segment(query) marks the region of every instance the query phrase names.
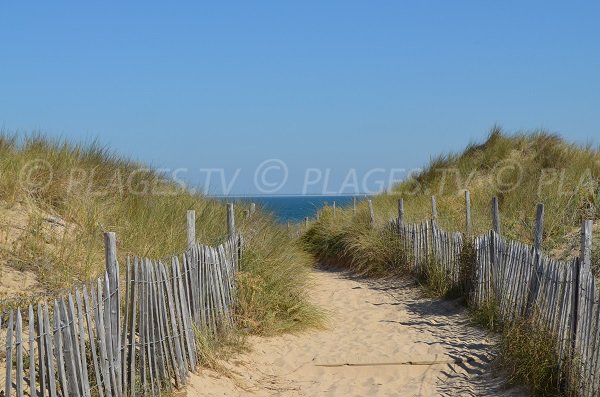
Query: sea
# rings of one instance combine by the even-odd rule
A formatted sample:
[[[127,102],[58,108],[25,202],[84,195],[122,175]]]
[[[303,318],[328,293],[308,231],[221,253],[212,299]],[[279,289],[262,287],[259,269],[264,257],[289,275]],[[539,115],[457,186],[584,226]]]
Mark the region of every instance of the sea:
[[[364,195],[358,196],[347,195],[325,196],[310,196],[306,195],[298,196],[281,196],[230,196],[222,199],[228,201],[254,203],[265,211],[270,213],[281,223],[291,222],[291,223],[303,221],[305,217],[314,218],[319,209],[325,206],[330,205],[335,201],[337,207],[351,206],[353,201],[353,197],[357,197],[357,202],[366,198]]]

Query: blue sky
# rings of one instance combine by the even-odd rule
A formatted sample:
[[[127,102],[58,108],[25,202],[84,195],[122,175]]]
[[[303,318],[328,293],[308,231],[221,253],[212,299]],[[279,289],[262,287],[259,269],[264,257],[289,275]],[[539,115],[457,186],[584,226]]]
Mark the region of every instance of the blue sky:
[[[463,148],[470,140],[481,140],[496,122],[508,131],[546,128],[576,142],[598,141],[600,120],[600,6],[598,2],[504,1],[445,1],[363,1],[195,2],[174,4],[166,2],[4,2],[0,5],[0,125],[6,132],[38,130],[52,136],[88,141],[94,138],[123,154],[157,167],[190,169],[178,176],[206,188],[206,168],[224,168],[226,183],[230,183],[237,169],[241,169],[230,193],[257,193],[253,180],[256,167],[267,159],[281,159],[289,169],[289,178],[277,193],[301,193],[307,168],[330,169],[329,193],[337,190],[352,168],[360,179],[371,169],[409,169],[423,165],[435,154]],[[221,183],[210,183],[209,192],[222,193]],[[308,191],[323,192],[323,184],[315,183]]]

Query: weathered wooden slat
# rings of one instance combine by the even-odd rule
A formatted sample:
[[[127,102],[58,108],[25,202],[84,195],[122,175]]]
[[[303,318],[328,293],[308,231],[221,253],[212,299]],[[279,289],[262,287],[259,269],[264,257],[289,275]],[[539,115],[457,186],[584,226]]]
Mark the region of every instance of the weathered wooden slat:
[[[113,232],[104,232],[105,246],[105,263],[106,267],[105,282],[106,289],[105,294],[106,301],[105,312],[105,322],[107,342],[107,351],[109,356],[111,372],[111,380],[116,396],[122,396],[121,374],[120,339],[120,304],[119,281],[119,267],[117,259],[116,236]]]
[[[79,342],[79,352],[81,360],[82,382],[82,391],[84,397],[91,397],[91,389],[88,370],[86,339],[85,333],[84,320],[85,315],[83,308],[81,294],[78,288],[75,290],[75,296],[77,307],[77,312],[74,308],[70,309],[74,312],[77,323]],[[72,306],[72,299],[70,295],[70,303]]]
[[[227,203],[227,227],[228,235],[231,236],[235,234],[235,218],[234,207],[233,203]]]
[[[115,345],[115,341],[113,329],[113,324],[116,324],[113,317],[114,301],[116,296],[116,290],[112,290],[110,286],[110,276],[108,272],[104,272],[104,286],[103,290],[104,294],[104,298],[102,302],[97,302],[102,309],[105,341],[111,388],[114,396],[119,397],[119,388],[117,380],[118,376],[117,372],[118,368],[115,364],[115,357],[116,353],[113,349]]]
[[[147,302],[147,286],[145,268],[145,261],[140,258],[140,273],[138,277],[140,285],[140,326],[139,330],[140,346],[140,360],[139,364],[140,372],[140,380],[142,388],[142,394],[146,395],[148,388],[147,380],[148,376],[147,371],[148,365],[146,357],[147,357],[147,318],[146,314]]]
[[[471,201],[470,192],[467,190],[465,190],[465,229],[467,234],[471,234],[472,230],[471,209]]]
[[[9,316],[7,332],[6,341],[6,356],[5,389],[5,396],[10,397],[12,388],[12,376],[13,354],[13,348],[14,318],[14,314],[11,309]]]
[[[534,247],[537,251],[541,250],[543,238],[544,216],[544,204],[538,203],[536,210],[536,218],[534,238]]]
[[[373,204],[371,199],[369,199],[367,200],[369,213],[370,224],[373,225],[375,224],[375,214]]]
[[[22,315],[20,309],[17,309],[16,321],[15,328],[15,337],[16,359],[16,388],[16,397],[23,397],[24,393],[23,386],[24,373],[23,369],[24,365],[23,360],[23,346],[22,323]]]
[[[493,229],[499,236],[501,233],[500,218],[499,209],[498,198],[493,196],[492,201],[492,223]]]
[[[78,381],[76,386],[78,390],[79,395],[85,396],[84,385],[87,380],[87,375],[84,380],[83,373],[83,367],[79,344],[80,344],[79,338],[77,334],[78,326],[78,320],[76,317],[73,298],[71,293],[69,292],[67,304],[63,303],[65,307],[67,322],[68,332],[70,336],[69,340],[72,360]]]
[[[129,374],[128,369],[128,358],[129,348],[128,350],[129,342],[128,334],[129,328],[129,323],[131,315],[130,311],[132,298],[131,297],[131,267],[130,258],[127,256],[126,267],[125,294],[125,301],[125,316],[122,323],[121,329],[120,340],[119,339],[120,344],[119,348],[121,356],[120,357],[121,373],[122,395],[126,396],[129,389],[128,381],[127,379]]]
[[[189,247],[195,244],[196,239],[195,218],[195,211],[193,210],[188,210],[187,213],[187,237],[188,247]]]
[[[162,263],[159,263],[159,267],[164,283],[164,288],[166,292],[169,312],[171,335],[173,342],[180,383],[184,384],[187,377],[187,365],[184,360],[182,346],[178,323],[176,307],[168,274],[165,267]]]
[[[62,337],[62,345],[66,376],[66,380],[69,390],[70,395],[78,397],[81,396],[80,384],[81,380],[76,361],[78,360],[75,356],[71,331],[72,318],[68,312],[64,300],[60,299],[58,302],[58,309],[60,312],[60,329],[59,333]]]
[[[188,348],[188,355],[190,363],[190,370],[195,373],[196,366],[195,339],[191,323],[191,318],[188,310],[188,306],[182,280],[181,273],[177,257],[175,257],[175,264],[176,262],[175,271],[178,287],[182,318],[182,322],[184,326],[184,330],[187,348]]]
[[[157,339],[157,345],[159,353],[157,360],[159,372],[159,380],[160,378],[159,386],[164,385],[169,386],[170,384],[169,378],[168,352],[165,335],[159,295],[159,280],[157,276],[157,264],[153,263],[151,270],[151,274],[153,289],[153,301],[155,317],[155,332]]]
[[[109,366],[110,361],[108,356],[105,331],[104,317],[104,303],[102,287],[102,280],[100,277],[97,282],[97,287],[96,294],[92,293],[93,305],[95,308],[95,321],[100,355],[99,360],[102,372],[103,383],[106,397],[113,397],[113,390],[111,382],[110,365]]]
[[[160,336],[158,330],[157,306],[156,299],[155,279],[153,277],[153,272],[154,264],[149,261],[148,272],[148,276],[150,291],[150,311],[149,315],[150,319],[150,325],[152,345],[151,344],[152,354],[152,359],[154,370],[157,394],[161,395],[161,379],[163,379],[162,374],[161,362],[162,358],[162,353],[160,341]]]
[[[154,316],[153,293],[151,273],[152,264],[150,260],[146,260],[146,265],[145,269],[146,273],[147,293],[147,327],[148,347],[150,368],[149,375],[150,373],[151,383],[152,395],[160,395],[160,391],[158,390],[158,370],[157,357],[158,353],[156,343],[156,339],[154,323]]]
[[[207,313],[209,317],[209,330],[215,335],[216,335],[218,324],[218,318],[216,309],[215,286],[214,274],[213,270],[215,265],[215,259],[211,248],[207,246],[208,257],[208,261],[206,265],[207,308]]]
[[[54,327],[55,349],[54,349],[59,381],[61,387],[62,395],[66,397],[70,394],[71,390],[69,389],[67,377],[65,369],[64,353],[63,348],[62,322],[61,317],[61,312],[58,300],[54,300]]]
[[[144,266],[145,302],[144,314],[143,318],[145,323],[144,331],[146,356],[148,363],[147,375],[149,380],[148,384],[150,393],[152,396],[157,395],[155,388],[156,376],[156,355],[154,349],[154,345],[152,323],[152,308],[151,299],[152,290],[149,269],[151,264],[148,258],[144,262]]]
[[[437,222],[438,217],[437,206],[436,198],[435,196],[431,196],[431,200],[432,214],[431,219],[435,222]]]
[[[399,198],[398,201],[398,226],[402,226],[404,223],[405,212],[404,209],[404,202],[403,198]]]
[[[129,371],[126,384],[127,386],[124,391],[128,390],[131,397],[135,397],[136,391],[136,380],[135,376],[136,366],[136,330],[138,329],[137,322],[138,318],[137,314],[139,297],[139,280],[140,274],[138,258],[134,258],[133,264],[131,269],[132,277],[130,281],[132,284],[130,288],[131,290],[131,297],[128,303],[129,323],[128,327],[129,331],[127,335],[128,350],[127,357],[127,367]]]
[[[35,344],[36,338],[35,323],[35,319],[33,305],[30,304],[28,308],[28,314],[29,336],[29,383],[30,397],[34,397],[37,396],[36,379],[35,354]]]
[[[175,387],[178,388],[180,383],[179,371],[177,359],[174,350],[174,345],[169,324],[168,314],[165,295],[165,289],[166,291],[165,283],[166,281],[163,276],[162,263],[159,261],[155,270],[156,272],[158,296],[159,311],[161,314],[161,333],[163,334],[165,350],[167,371],[173,378],[175,382]]]
[[[50,325],[50,319],[48,307],[47,303],[43,303],[44,331],[44,345],[46,349],[45,355],[46,357],[47,374],[48,378],[49,396],[52,397],[57,397],[56,377],[56,373],[53,358],[55,351],[53,344],[54,339],[53,338],[54,334],[52,329]]]
[[[45,348],[46,350],[45,341],[45,335],[46,331],[44,327],[44,317],[42,304],[38,302],[37,307],[38,335],[38,360],[40,393],[39,394],[40,397],[46,397],[46,388],[47,386],[46,379],[47,368],[45,356],[46,358]]]
[[[190,280],[190,263],[188,263],[186,255],[181,256],[183,260],[182,267],[181,280],[183,287],[183,292],[185,297],[187,313],[191,316],[193,312],[193,307],[190,298],[192,294],[192,288]],[[192,321],[192,319],[189,320]]]
[[[98,357],[96,342],[96,334],[94,331],[96,324],[92,322],[92,313],[94,309],[90,302],[87,288],[84,284],[83,289],[83,301],[85,305],[85,316],[88,334],[88,338],[90,343],[90,347],[94,369],[97,391],[99,397],[104,397],[104,387],[101,375],[101,368]],[[78,296],[78,302],[80,299]]]

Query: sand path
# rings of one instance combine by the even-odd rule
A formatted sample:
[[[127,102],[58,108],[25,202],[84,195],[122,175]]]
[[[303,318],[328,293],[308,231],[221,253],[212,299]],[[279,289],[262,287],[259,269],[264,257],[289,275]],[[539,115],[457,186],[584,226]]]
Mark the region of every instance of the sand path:
[[[229,367],[237,373],[239,386],[229,378],[205,371],[194,377],[187,390],[188,396],[345,396],[525,396],[521,390],[504,388],[502,379],[493,371],[491,362],[495,354],[492,337],[482,330],[470,326],[462,308],[455,303],[424,298],[410,281],[375,282],[356,279],[343,272],[314,271],[315,285],[312,300],[330,312],[329,326],[325,329],[298,335],[251,339],[252,351],[239,357]]]

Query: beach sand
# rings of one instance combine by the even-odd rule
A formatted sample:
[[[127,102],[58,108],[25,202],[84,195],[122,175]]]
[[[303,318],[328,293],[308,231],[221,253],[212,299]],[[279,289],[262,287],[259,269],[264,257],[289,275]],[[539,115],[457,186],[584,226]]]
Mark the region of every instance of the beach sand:
[[[494,336],[481,329],[471,326],[463,308],[455,302],[425,298],[411,280],[377,282],[357,279],[344,272],[317,270],[314,274],[315,286],[310,298],[330,313],[327,328],[300,334],[266,338],[254,337],[250,340],[251,352],[244,354],[225,364],[234,376],[224,376],[208,370],[203,370],[193,376],[187,390],[187,396],[345,396],[526,396],[525,392],[519,388],[509,388],[493,368],[495,354]]]

